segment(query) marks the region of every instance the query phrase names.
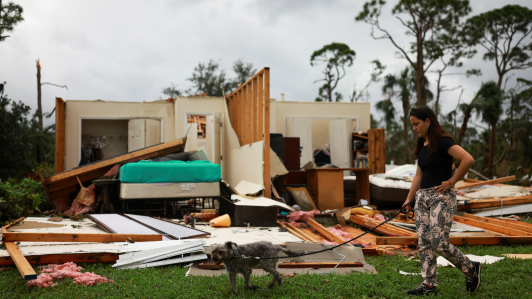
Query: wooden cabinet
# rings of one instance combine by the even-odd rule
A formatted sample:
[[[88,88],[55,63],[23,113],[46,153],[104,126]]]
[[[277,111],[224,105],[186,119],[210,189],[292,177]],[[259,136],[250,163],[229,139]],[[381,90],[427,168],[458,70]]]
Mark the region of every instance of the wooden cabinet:
[[[323,169],[307,169],[307,185],[314,198],[316,204],[321,211],[329,209],[340,209],[344,207],[343,171],[340,169],[330,168]]]
[[[385,139],[384,128],[379,129],[374,129],[370,130],[366,133],[352,133],[353,144],[358,143],[362,145],[361,148],[357,148],[353,145],[353,157],[352,166],[356,168],[363,167],[369,168],[371,174],[381,173],[385,172],[386,159],[385,154]],[[358,155],[359,159],[356,159]]]
[[[356,198],[357,204],[360,199],[370,200],[369,169],[367,168],[323,168],[319,169],[307,169],[307,185],[314,198],[316,204],[320,210],[333,209],[339,209],[344,208],[344,188],[343,171],[351,171],[355,173],[357,177],[356,184]]]

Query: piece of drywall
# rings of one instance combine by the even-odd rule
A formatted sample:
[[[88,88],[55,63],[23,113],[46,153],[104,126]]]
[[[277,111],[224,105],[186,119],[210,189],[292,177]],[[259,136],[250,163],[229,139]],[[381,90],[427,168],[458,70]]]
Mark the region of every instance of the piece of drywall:
[[[225,106],[223,133],[224,131],[224,143],[225,151],[223,159],[225,160],[225,181],[232,186],[236,186],[240,181],[244,180],[264,186],[263,175],[264,145],[264,141],[259,141],[248,145],[240,146],[240,143],[230,121],[227,106]]]

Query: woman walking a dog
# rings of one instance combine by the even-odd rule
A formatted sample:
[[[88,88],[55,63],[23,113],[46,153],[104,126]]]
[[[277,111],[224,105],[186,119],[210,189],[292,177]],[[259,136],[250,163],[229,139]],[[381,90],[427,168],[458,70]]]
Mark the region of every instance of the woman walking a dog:
[[[408,196],[403,206],[407,205],[407,212],[411,211],[411,203],[416,202],[414,207],[416,224],[416,231],[419,238],[419,253],[423,282],[414,289],[406,293],[410,295],[429,295],[437,292],[436,265],[436,252],[447,259],[458,269],[463,272],[466,278],[466,289],[471,292],[476,291],[480,285],[480,279],[481,263],[473,262],[458,249],[449,242],[449,235],[456,210],[456,195],[453,187],[455,183],[467,173],[474,161],[471,155],[461,147],[455,143],[452,137],[446,133],[440,125],[434,112],[429,107],[418,107],[412,109],[410,113],[410,120],[414,131],[418,136],[414,152],[415,156],[418,160],[417,170]],[[454,175],[452,171],[453,158],[461,162]]]

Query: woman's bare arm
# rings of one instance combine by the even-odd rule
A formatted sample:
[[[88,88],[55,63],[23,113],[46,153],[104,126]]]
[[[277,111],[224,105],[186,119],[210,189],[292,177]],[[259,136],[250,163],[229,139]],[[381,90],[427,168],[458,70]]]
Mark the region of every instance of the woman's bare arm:
[[[451,184],[447,181],[442,182],[442,185],[434,187],[437,192],[444,192],[452,188],[455,183],[467,173],[474,162],[474,158],[466,151],[458,145],[454,145],[448,149],[448,153],[456,160],[460,161],[460,165],[450,180]]]
[[[419,190],[421,182],[422,176],[422,171],[418,164],[417,167],[416,173],[413,179],[411,188],[408,195],[406,200],[403,206],[408,205],[406,209],[407,209],[407,213],[411,211],[410,202],[414,200],[416,192]]]

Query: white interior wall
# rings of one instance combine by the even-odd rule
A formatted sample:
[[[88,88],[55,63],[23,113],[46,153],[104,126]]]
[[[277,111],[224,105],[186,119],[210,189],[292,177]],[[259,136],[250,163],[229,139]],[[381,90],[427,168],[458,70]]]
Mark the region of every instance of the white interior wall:
[[[104,158],[108,158],[127,153],[128,142],[127,138],[128,132],[128,120],[106,120],[84,119],[82,122],[82,135],[101,136],[106,136],[106,143],[111,144],[102,148],[101,148]],[[83,138],[81,146],[86,147],[89,141],[88,138]],[[99,141],[103,143],[104,138],[100,138]],[[123,138],[118,137],[123,135]]]
[[[319,117],[335,119],[343,117],[358,118],[359,126],[361,126],[355,130],[360,131],[366,131],[370,129],[370,103],[353,102],[326,103],[328,102],[299,102],[277,101],[271,104],[271,113],[275,115],[270,119],[275,121],[275,130],[272,129],[272,133],[279,133],[284,134],[285,130],[285,117],[302,116],[307,116],[313,118]],[[318,145],[319,139],[312,143]]]
[[[167,142],[175,139],[174,109],[173,108],[174,104],[166,101],[142,102],[121,102],[89,101],[67,100],[65,104],[65,170],[69,170],[78,166],[80,154],[80,139],[82,119],[106,119],[108,120],[144,118],[158,119],[162,121],[161,123],[163,140],[160,142]]]

